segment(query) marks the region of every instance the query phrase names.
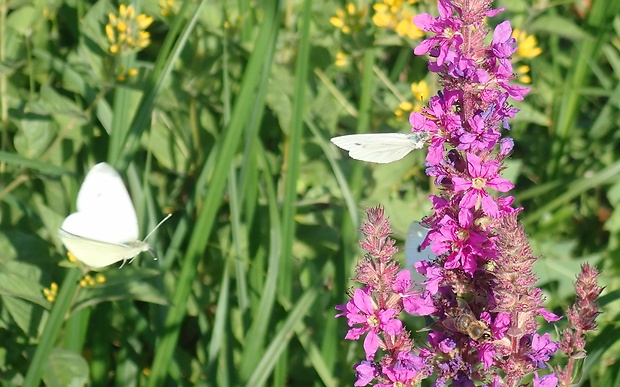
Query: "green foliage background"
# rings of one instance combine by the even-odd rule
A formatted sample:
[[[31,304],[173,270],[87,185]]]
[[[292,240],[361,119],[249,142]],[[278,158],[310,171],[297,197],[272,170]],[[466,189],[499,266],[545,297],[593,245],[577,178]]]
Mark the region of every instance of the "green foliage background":
[[[353,385],[353,364],[361,359],[360,343],[345,342],[346,321],[334,319],[334,305],[345,302],[358,251],[358,230],[365,206],[384,204],[398,239],[403,237],[410,222],[429,214],[428,193],[436,190],[424,173],[422,151],[390,165],[372,165],[352,160],[329,144],[329,137],[356,132],[407,132],[408,122],[395,120],[393,112],[403,96],[412,101],[409,84],[424,79],[436,90],[436,78],[428,74],[425,60],[410,53],[417,42],[376,27],[366,15],[357,34],[344,35],[328,22],[344,3],[333,1],[176,1],[172,15],[162,16],[156,0],[137,2],[133,6],[157,20],[149,27],[152,43],[145,50],[114,61],[103,28],[118,5],[105,0],[1,1],[0,6],[0,104],[1,108],[0,195],[0,377],[2,385],[38,385],[40,376],[50,386],[84,385],[327,386]],[[495,3],[507,9],[500,17],[536,36],[543,53],[530,61],[533,88],[511,126],[516,146],[506,174],[517,184],[514,192],[535,252],[541,255],[537,270],[550,307],[560,314],[571,300],[572,282],[581,262],[590,261],[603,271],[601,282],[605,285],[599,331],[590,338],[581,386],[620,386],[618,306],[620,257],[620,82],[620,3],[594,0],[590,9],[579,1],[560,2],[513,0]],[[144,255],[126,267],[105,269],[106,282],[88,287],[78,286],[83,271],[68,262],[56,229],[75,207],[75,196],[86,171],[99,160],[113,164],[125,176],[145,234],[169,211],[174,215],[151,239],[160,259]],[[117,83],[115,75],[121,67],[138,69],[138,75]],[[434,1],[421,1],[411,7],[418,12],[436,13]],[[61,289],[53,305],[42,294],[55,281]],[[350,54],[351,64],[339,68],[333,63],[339,50]]]

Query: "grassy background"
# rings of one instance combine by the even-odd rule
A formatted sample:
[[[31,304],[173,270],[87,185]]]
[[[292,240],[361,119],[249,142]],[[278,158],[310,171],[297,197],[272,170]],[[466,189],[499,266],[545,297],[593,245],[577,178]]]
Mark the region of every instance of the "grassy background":
[[[361,345],[343,341],[347,324],[334,318],[334,305],[345,301],[358,251],[358,228],[366,205],[384,204],[398,239],[403,237],[410,222],[429,214],[428,193],[436,190],[423,171],[423,151],[389,165],[371,165],[351,160],[329,143],[329,137],[348,133],[409,130],[408,122],[393,115],[400,102],[415,101],[409,83],[427,80],[435,94],[437,78],[427,73],[425,60],[410,53],[419,40],[399,37],[394,31],[374,26],[367,12],[353,34],[343,34],[328,21],[345,3],[326,0],[300,1],[174,2],[167,16],[155,0],[133,4],[156,20],[149,28],[152,43],[139,53],[114,58],[104,33],[109,12],[117,12],[118,5],[102,0],[95,2],[56,0],[52,2],[2,2],[0,6],[0,96],[2,130],[0,157],[0,375],[2,385],[37,385],[40,376],[49,385],[95,385],[340,386],[353,384],[352,365],[361,359]],[[497,1],[513,25],[536,36],[543,53],[530,61],[532,89],[511,126],[516,145],[506,173],[515,184],[517,204],[524,207],[521,217],[536,253],[541,255],[537,270],[550,307],[560,313],[568,305],[579,264],[588,260],[602,270],[601,283],[606,286],[599,331],[591,337],[581,385],[610,386],[620,385],[619,347],[620,231],[620,82],[620,17],[617,2],[594,0],[590,9],[582,2],[512,1]],[[106,160],[122,171],[134,200],[144,236],[167,212],[174,215],[150,241],[160,256],[156,261],[145,254],[120,270],[113,266],[103,272],[106,282],[80,286],[83,273],[68,261],[56,231],[66,215],[75,209],[75,195],[89,167]],[[436,14],[434,1],[421,1],[408,9]],[[53,304],[43,294],[55,281],[61,287]],[[335,66],[337,52],[348,53],[350,64]],[[115,76],[134,67],[139,73],[121,82]]]

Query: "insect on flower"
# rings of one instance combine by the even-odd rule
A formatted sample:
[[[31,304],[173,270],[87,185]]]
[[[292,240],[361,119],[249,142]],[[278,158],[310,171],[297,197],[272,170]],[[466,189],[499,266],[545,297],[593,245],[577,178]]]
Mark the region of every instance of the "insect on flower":
[[[357,160],[383,164],[388,163],[402,159],[413,150],[420,149],[425,145],[425,142],[428,138],[428,134],[423,132],[415,132],[413,133],[377,133],[346,135],[332,138],[331,142],[343,149],[349,152],[349,156]]]
[[[492,340],[492,335],[487,323],[476,318],[465,300],[459,298],[457,299],[458,307],[454,308],[448,313],[449,317],[442,321],[442,325],[449,330],[458,332],[466,335],[475,341],[479,343],[487,342]]]

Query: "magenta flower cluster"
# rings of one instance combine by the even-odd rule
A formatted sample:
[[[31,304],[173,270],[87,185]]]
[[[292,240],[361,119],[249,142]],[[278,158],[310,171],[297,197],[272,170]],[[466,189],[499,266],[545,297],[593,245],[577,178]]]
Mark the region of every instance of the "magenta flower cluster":
[[[561,318],[544,309],[542,291],[537,287],[532,267],[535,260],[516,215],[522,210],[514,207],[512,196],[499,197],[494,192],[508,192],[515,186],[501,175],[503,161],[512,152],[513,140],[502,137],[502,132],[509,129],[508,120],[519,111],[508,103],[508,99],[521,100],[529,89],[511,84],[513,73],[510,57],[517,49],[509,22],[502,22],[494,29],[492,41],[485,45],[486,18],[496,16],[502,9],[492,9],[490,0],[438,0],[439,17],[420,14],[413,20],[419,28],[435,35],[423,41],[413,52],[417,55],[430,55],[429,70],[439,74],[442,89],[421,112],[411,113],[412,132],[421,132],[428,139],[427,172],[441,189],[441,195],[430,195],[433,213],[422,221],[429,230],[421,248],[430,246],[437,259],[416,262],[415,269],[427,279],[420,284],[412,283],[409,271],[403,270],[393,256],[396,251],[389,224],[381,207],[367,210],[368,219],[360,229],[366,237],[360,242],[367,255],[357,265],[355,279],[365,286],[353,292],[348,303],[336,307],[349,322],[348,340],[362,340],[366,358],[354,366],[357,376],[356,386],[413,386],[430,377],[435,386],[515,386],[527,383],[534,386],[555,386],[566,381],[572,362],[557,374],[546,365],[559,348],[574,359],[584,358],[584,333],[593,328],[598,309],[595,301],[601,289],[596,287],[598,272],[587,266],[577,282],[581,289],[581,305],[570,310],[570,326],[559,343],[552,340],[549,333],[539,334],[539,316],[551,323]],[[399,317],[402,313],[432,317],[426,344],[414,343]]]

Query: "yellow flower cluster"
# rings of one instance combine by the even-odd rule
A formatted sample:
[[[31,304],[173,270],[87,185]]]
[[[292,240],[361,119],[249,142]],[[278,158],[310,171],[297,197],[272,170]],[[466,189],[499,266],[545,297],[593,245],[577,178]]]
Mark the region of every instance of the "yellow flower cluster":
[[[127,78],[135,76],[138,74],[138,70],[135,68],[131,68],[126,71],[125,70],[123,66],[120,66],[116,76],[116,80],[119,82],[124,82]]]
[[[542,49],[537,46],[537,41],[534,35],[527,35],[526,31],[521,31],[515,28],[511,36],[517,40],[517,51],[516,53],[518,57],[530,59],[537,56],[542,53]]]
[[[414,111],[421,111],[424,105],[426,100],[428,100],[430,93],[430,89],[428,84],[423,80],[416,83],[415,82],[411,84],[411,90],[414,97],[414,102],[401,102],[398,107],[394,112],[398,121],[403,120],[408,117],[409,114]]]
[[[87,274],[81,279],[79,283],[81,287],[93,286],[97,283],[101,283],[105,282],[106,278],[103,274],[97,273],[94,278],[91,275]]]
[[[366,14],[366,8],[357,9],[354,3],[351,3],[346,4],[344,9],[340,9],[336,11],[336,16],[334,16],[329,19],[331,24],[335,27],[340,29],[344,34],[351,34],[352,32],[360,30],[363,26],[362,20]]]
[[[339,67],[343,67],[348,66],[351,62],[351,56],[343,52],[339,52],[336,54],[336,58],[335,65]]]
[[[160,14],[164,16],[168,16],[173,14],[176,13],[175,7],[174,4],[174,0],[159,0],[159,4],[161,8]]]
[[[45,298],[50,302],[54,302],[57,296],[58,290],[58,285],[54,282],[52,282],[49,289],[44,287],[43,291]]]
[[[537,46],[537,41],[534,35],[529,35],[524,31],[514,29],[512,35],[517,41],[517,50],[515,54],[514,61],[517,62],[521,59],[530,59],[542,54],[542,49]],[[529,74],[531,68],[527,65],[520,65],[516,67],[516,72],[518,81],[525,84],[531,83],[531,78]]]
[[[425,34],[413,24],[413,20],[414,14],[404,8],[405,3],[412,4],[418,0],[410,0],[406,2],[403,0],[383,0],[383,2],[372,5],[375,12],[372,19],[376,26],[380,28],[386,28],[394,30],[398,35],[402,37],[406,36],[412,39],[420,38]]]
[[[139,50],[147,47],[150,43],[150,33],[144,30],[153,22],[153,18],[143,14],[136,16],[134,7],[121,4],[119,8],[118,16],[113,13],[109,13],[109,22],[105,28],[107,37],[110,43],[109,51],[113,54],[121,54],[135,50]]]

